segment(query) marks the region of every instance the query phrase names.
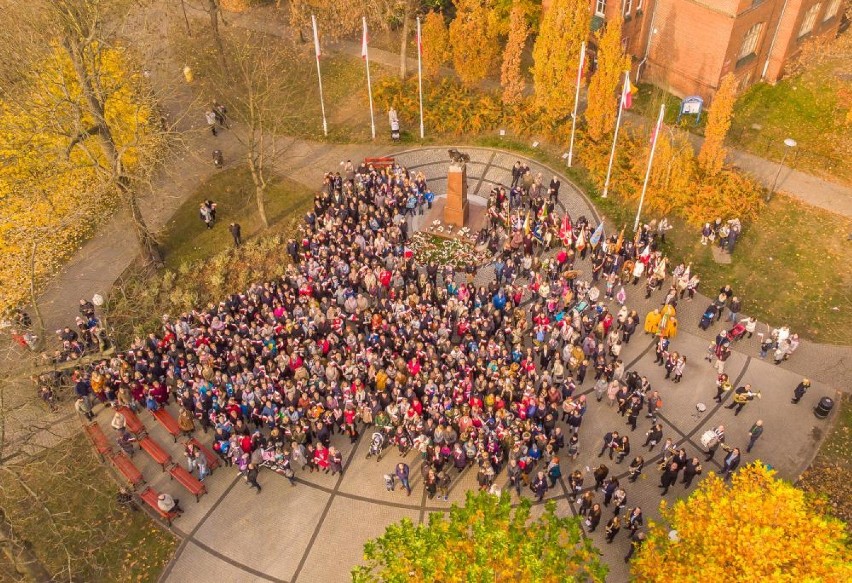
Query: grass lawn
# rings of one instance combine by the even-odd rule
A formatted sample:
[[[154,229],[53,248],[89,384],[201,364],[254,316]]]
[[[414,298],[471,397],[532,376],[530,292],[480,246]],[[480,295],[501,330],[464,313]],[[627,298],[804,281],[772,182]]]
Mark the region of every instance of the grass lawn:
[[[803,473],[797,485],[805,490],[827,497],[832,513],[846,522],[848,531],[852,534],[852,493],[849,488],[852,483],[852,399],[847,393],[834,405],[839,408],[834,424],[826,438],[821,445],[818,454],[809,468]]]
[[[0,503],[17,532],[31,543],[36,554],[59,581],[126,581],[155,582],[177,547],[177,540],[166,530],[153,523],[147,514],[141,511],[134,512],[117,505],[115,497],[119,487],[106,469],[95,457],[87,440],[81,433],[69,442],[26,461],[12,461],[7,466],[8,472],[0,472]],[[24,483],[37,498],[26,492]]]
[[[243,240],[248,240],[260,233],[262,226],[256,208],[254,187],[248,167],[244,165],[222,170],[200,185],[196,190],[181,206],[169,222],[161,240],[167,268],[176,269],[182,264],[204,259],[234,244],[227,226],[232,222],[240,223]],[[284,178],[273,180],[266,191],[266,211],[272,230],[289,218],[300,219],[313,202],[313,191],[294,181]],[[199,217],[199,205],[208,198],[217,203],[217,220],[213,229],[207,229]]]
[[[814,341],[847,344],[852,343],[852,270],[848,269],[846,235],[852,231],[852,220],[801,203],[787,196],[775,196],[754,223],[748,225],[736,248],[732,263],[728,265],[717,264],[713,259],[710,248],[700,245],[698,230],[680,224],[671,232],[669,253],[676,257],[692,261],[702,279],[700,290],[709,295],[726,283],[730,283],[743,302],[743,313],[757,316],[759,320],[774,326],[787,324],[795,331]]]

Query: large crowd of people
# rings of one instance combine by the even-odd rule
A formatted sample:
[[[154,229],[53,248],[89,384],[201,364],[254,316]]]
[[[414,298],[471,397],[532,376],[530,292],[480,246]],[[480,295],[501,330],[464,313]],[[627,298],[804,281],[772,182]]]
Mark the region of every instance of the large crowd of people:
[[[429,498],[445,499],[454,479],[470,465],[482,490],[529,490],[539,501],[565,474],[590,531],[601,521],[601,505],[592,498],[599,488],[615,516],[606,525],[609,542],[623,525],[635,535],[643,522],[639,507],[620,514],[627,505],[626,488],[604,463],[594,470],[595,489],[584,488],[584,471],[569,467],[581,450],[581,427],[590,405],[581,385],[594,385],[593,397],[618,409],[626,429],[606,433],[600,453],[616,464],[627,462],[630,483],[643,472],[642,447],[663,452],[661,487],[667,492],[682,470],[687,487],[702,469],[698,459],[664,438],[656,416],[663,402],[646,377],[627,369],[619,354],[636,332],[655,335],[657,360],[671,382],[679,382],[687,371],[687,359],[670,346],[677,333],[677,303],[693,297],[699,281],[691,265],[672,265],[657,246],[665,231],[646,225],[633,237],[618,232],[606,237],[584,217],[572,218],[558,211],[558,181],[545,190],[539,177],[494,189],[489,198],[489,219],[477,239],[495,249],[493,268],[418,265],[408,247],[407,201],[426,192],[425,179],[397,165],[379,169],[363,165],[328,175],[298,235],[286,248],[292,260],[283,276],[188,313],[163,316],[161,330],[135,342],[129,349],[74,373],[78,410],[89,416],[93,402],[154,410],[173,401],[179,405],[181,429],[191,433],[199,425],[224,463],[238,468],[259,494],[258,468],[269,468],[293,481],[296,472],[344,472],[343,455],[331,442],[333,434],[344,434],[354,443],[364,432],[377,456],[390,447],[421,458],[422,483]],[[627,306],[625,288],[643,282],[648,295],[660,290],[661,306],[643,318]],[[404,460],[385,476],[387,487],[411,493],[409,466]],[[645,443],[631,447],[630,436],[643,412],[650,421]],[[208,470],[199,453],[189,448],[186,464],[203,479]],[[732,448],[725,460],[726,473],[738,463],[739,451]],[[587,256],[592,266],[587,280],[577,266]],[[710,447],[725,446],[722,427]],[[713,346],[727,347],[733,339],[727,335]],[[124,434],[119,412],[112,427]]]

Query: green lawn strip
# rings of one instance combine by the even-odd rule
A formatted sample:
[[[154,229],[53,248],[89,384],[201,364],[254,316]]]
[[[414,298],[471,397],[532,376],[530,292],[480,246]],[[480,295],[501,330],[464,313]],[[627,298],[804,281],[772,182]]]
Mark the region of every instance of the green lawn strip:
[[[199,186],[195,191],[179,208],[169,222],[161,240],[167,268],[176,269],[182,264],[204,259],[234,244],[227,227],[232,221],[241,225],[243,239],[247,240],[261,233],[262,227],[257,211],[254,185],[247,165],[221,170]],[[288,178],[275,178],[268,187],[265,196],[267,216],[272,228],[288,217],[299,218],[313,201],[313,191]],[[207,229],[199,216],[199,206],[206,199],[212,199],[217,205],[217,219],[213,229]]]
[[[827,499],[831,512],[846,522],[848,531],[852,534],[852,471],[852,399],[849,394],[845,394],[834,404],[839,410],[827,437],[822,443],[815,459],[798,481],[797,485],[807,491],[812,492]]]
[[[67,442],[26,461],[13,460],[8,467],[18,478],[13,478],[8,472],[0,472],[0,501],[17,532],[31,543],[37,555],[53,574],[64,573],[59,579],[69,580],[69,568],[74,581],[156,581],[177,547],[177,540],[142,511],[134,512],[119,506],[116,502],[117,484],[106,467],[96,459],[86,438],[81,434]],[[25,490],[21,481],[36,495],[36,500]]]
[[[833,73],[835,63],[826,63],[793,77],[781,80],[776,85],[756,84],[744,93],[737,102],[729,139],[731,144],[769,159],[780,160],[785,153],[784,138],[793,138],[799,143],[793,156],[788,156],[786,163],[807,172],[829,178],[834,177],[847,182],[852,181],[852,169],[844,149],[849,147],[848,136],[844,141],[844,134],[850,130],[844,123],[846,110],[839,105],[837,96],[844,82]],[[752,126],[760,126],[759,131]]]
[[[730,283],[743,302],[742,311],[774,326],[789,325],[793,330],[814,341],[848,344],[852,341],[852,313],[849,309],[852,284],[852,271],[846,268],[845,237],[852,229],[852,220],[804,204],[784,195],[776,196],[754,223],[746,226],[744,234],[738,243],[731,264],[718,264],[713,259],[710,247],[701,245],[699,230],[676,221],[669,238],[668,252],[676,258],[693,262],[702,281],[699,289],[711,297],[723,284]]]

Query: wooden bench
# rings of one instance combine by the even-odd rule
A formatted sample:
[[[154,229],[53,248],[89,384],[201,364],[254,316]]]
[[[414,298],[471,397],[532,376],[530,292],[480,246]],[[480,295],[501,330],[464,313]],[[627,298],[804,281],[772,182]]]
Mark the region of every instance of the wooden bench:
[[[122,414],[125,419],[125,428],[139,438],[147,433],[145,426],[136,414],[129,407],[122,407],[117,410]]]
[[[179,516],[179,513],[173,510],[168,512],[166,512],[159,508],[158,503],[159,493],[151,487],[148,487],[139,494],[140,498],[162,518],[166,521],[169,526],[171,526],[173,519]]]
[[[172,458],[160,445],[147,436],[138,441],[141,448],[149,454],[155,462],[161,465],[162,471],[166,471],[166,466],[172,463]]]
[[[86,424],[83,425],[84,431],[92,443],[101,460],[103,461],[105,455],[109,455],[112,451],[112,447],[107,439],[100,426],[96,423]]]
[[[173,416],[164,408],[161,408],[151,413],[160,424],[173,438],[175,443],[177,442],[177,438],[181,435],[181,431],[177,422]]]
[[[205,485],[191,474],[183,467],[177,464],[170,468],[169,472],[172,479],[176,479],[187,491],[195,496],[198,503],[201,495],[205,494],[207,491]]]
[[[370,165],[377,169],[384,168],[392,167],[394,165],[395,159],[391,157],[378,157],[376,158],[365,158],[365,164],[369,166]]]
[[[221,464],[221,459],[211,449],[201,443],[200,441],[193,437],[187,441],[192,444],[202,452],[206,460],[208,469],[211,475]]]
[[[145,481],[141,472],[131,460],[128,456],[123,453],[117,453],[109,457],[115,467],[128,481],[134,488],[141,484]]]

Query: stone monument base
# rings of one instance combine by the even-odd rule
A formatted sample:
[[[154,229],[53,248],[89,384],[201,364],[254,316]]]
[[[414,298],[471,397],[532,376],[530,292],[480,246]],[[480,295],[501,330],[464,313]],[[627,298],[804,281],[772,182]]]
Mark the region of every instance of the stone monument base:
[[[459,227],[465,226],[468,220],[469,212],[467,196],[467,184],[466,169],[465,165],[452,164],[449,169],[447,181],[447,197],[443,215],[445,223]]]

